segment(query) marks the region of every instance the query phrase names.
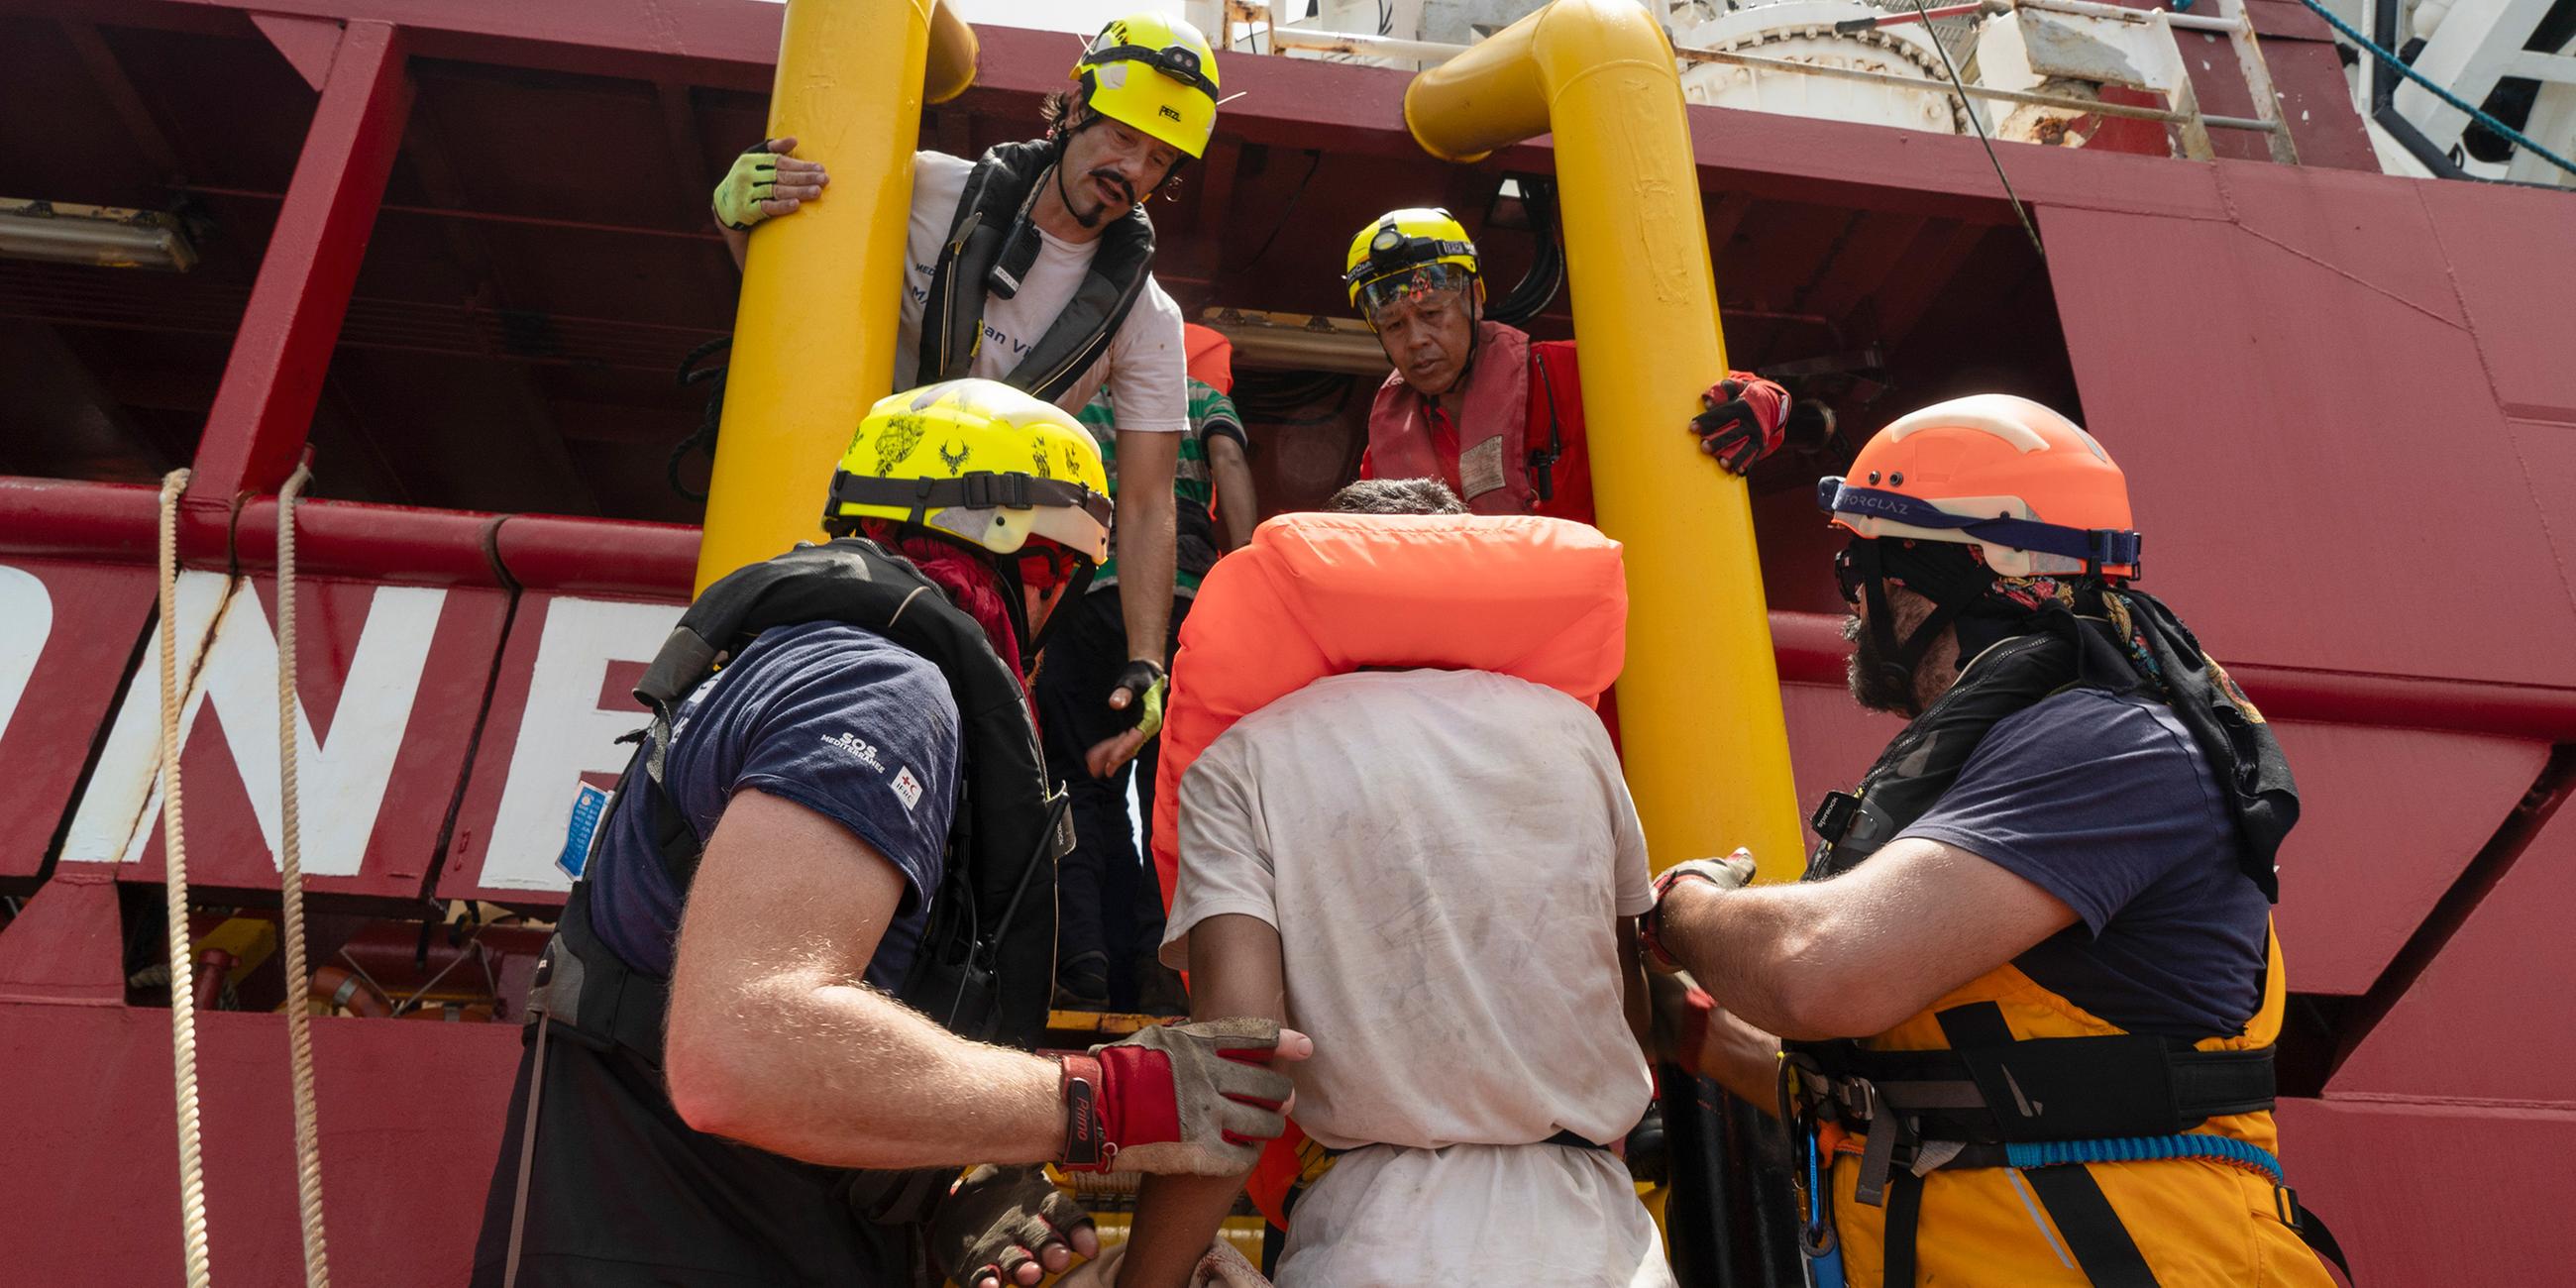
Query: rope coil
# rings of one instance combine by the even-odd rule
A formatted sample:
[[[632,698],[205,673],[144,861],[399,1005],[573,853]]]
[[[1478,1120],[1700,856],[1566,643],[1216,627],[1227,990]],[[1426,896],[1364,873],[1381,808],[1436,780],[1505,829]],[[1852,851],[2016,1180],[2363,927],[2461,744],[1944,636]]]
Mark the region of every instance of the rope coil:
[[[311,1007],[306,995],[307,966],[303,875],[301,871],[297,728],[296,555],[294,507],[312,472],[301,464],[277,495],[278,705],[281,808],[279,859],[281,872],[283,968],[288,985],[286,1012],[294,1111],[299,1209],[308,1288],[328,1288],[328,1274],[318,1132],[318,1109],[311,1035]]]
[[[179,723],[184,700],[177,680],[177,504],[193,473],[183,467],[166,474],[159,495],[158,555],[160,726],[160,753],[164,798],[162,816],[165,850],[165,904],[175,1098],[185,1265],[189,1288],[211,1288],[211,1264],[206,1208],[196,1056],[196,1025],[182,812]]]

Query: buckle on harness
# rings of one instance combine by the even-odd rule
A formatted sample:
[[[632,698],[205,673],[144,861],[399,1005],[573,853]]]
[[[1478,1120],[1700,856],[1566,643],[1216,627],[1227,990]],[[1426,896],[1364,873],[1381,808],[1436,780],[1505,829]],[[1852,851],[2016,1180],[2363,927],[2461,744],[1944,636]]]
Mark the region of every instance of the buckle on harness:
[[[1838,791],[1827,792],[1809,820],[1810,826],[1824,842],[1830,845],[1839,844],[1859,815],[1862,803],[1859,795]]]

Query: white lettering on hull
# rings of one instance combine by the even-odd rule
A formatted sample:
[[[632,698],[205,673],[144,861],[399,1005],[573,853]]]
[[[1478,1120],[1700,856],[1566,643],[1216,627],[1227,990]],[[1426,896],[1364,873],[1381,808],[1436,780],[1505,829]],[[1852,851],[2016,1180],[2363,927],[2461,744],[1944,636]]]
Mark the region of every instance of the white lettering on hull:
[[[572,805],[584,773],[612,774],[623,770],[634,748],[615,741],[644,722],[637,710],[601,708],[598,697],[610,662],[649,662],[685,610],[681,605],[559,598],[549,603],[501,799],[493,820],[479,884],[493,889],[566,890],[570,881],[555,861],[563,849]]]
[[[296,711],[304,868],[314,876],[358,875],[411,717],[447,592],[434,587],[376,586],[326,739],[314,729],[300,699]],[[181,719],[181,747],[208,701],[214,705],[225,748],[242,782],[272,865],[278,860],[281,768],[276,745],[278,642],[251,583],[205,572],[183,572],[180,582],[181,673],[187,688]],[[162,792],[159,738],[159,642],[156,630],[117,714],[107,747],[78,807],[62,856],[73,861],[137,862],[159,826]]]

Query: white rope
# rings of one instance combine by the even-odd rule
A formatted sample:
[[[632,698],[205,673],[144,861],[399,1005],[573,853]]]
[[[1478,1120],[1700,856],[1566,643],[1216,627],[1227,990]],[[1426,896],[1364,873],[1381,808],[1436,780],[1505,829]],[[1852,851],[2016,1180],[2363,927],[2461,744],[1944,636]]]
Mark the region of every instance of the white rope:
[[[159,496],[159,639],[160,725],[167,936],[175,1096],[185,1263],[189,1288],[211,1288],[211,1271],[201,1146],[191,941],[183,838],[179,724],[183,700],[177,681],[177,504],[192,474],[183,467],[165,475]]]
[[[277,543],[279,756],[281,776],[281,847],[282,931],[300,1213],[307,1288],[328,1288],[326,1245],[304,919],[304,886],[301,868],[298,775],[295,504],[311,473],[301,464],[278,494]]]

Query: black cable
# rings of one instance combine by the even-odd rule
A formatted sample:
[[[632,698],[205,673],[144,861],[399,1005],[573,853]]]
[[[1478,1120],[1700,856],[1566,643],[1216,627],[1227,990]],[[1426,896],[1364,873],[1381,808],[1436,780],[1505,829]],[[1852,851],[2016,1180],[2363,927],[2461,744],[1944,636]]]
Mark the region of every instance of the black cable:
[[[1322,150],[1312,150],[1309,168],[1282,207],[1279,220],[1251,259],[1244,266],[1246,270],[1258,265],[1286,226],[1295,206],[1320,166]]]
[[[1530,269],[1509,292],[1489,305],[1487,316],[1506,325],[1521,326],[1545,310],[1555,299],[1565,282],[1565,264],[1558,220],[1555,182],[1549,179],[1520,178],[1521,197],[1537,245]]]
[[[2007,197],[2037,253],[2044,261],[2045,249],[2031,216],[2017,197],[1987,134],[1981,117],[1965,92],[1964,86],[1946,44],[1932,26],[1932,21],[1923,0],[1912,0],[1912,5],[1925,32],[1931,39],[1960,101],[1962,111],[1967,115]]]
[[[682,388],[702,382],[710,385],[699,425],[673,448],[666,461],[666,481],[673,492],[693,504],[703,504],[707,499],[707,493],[694,491],[684,484],[681,477],[681,467],[691,452],[703,448],[712,462],[719,428],[728,366],[722,364],[698,365],[714,354],[729,347],[733,337],[725,335],[697,345],[683,358],[677,373],[677,382]]]

